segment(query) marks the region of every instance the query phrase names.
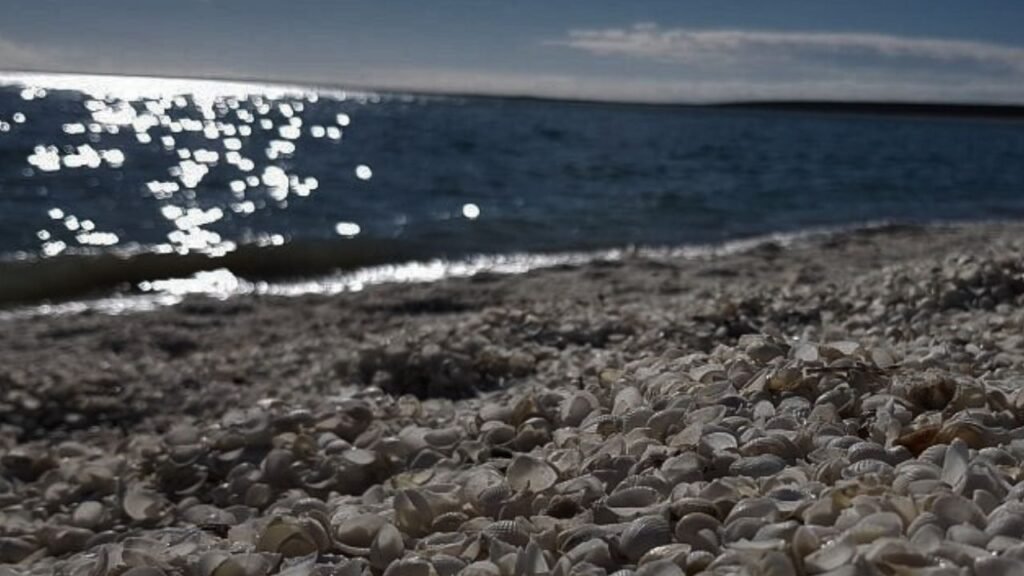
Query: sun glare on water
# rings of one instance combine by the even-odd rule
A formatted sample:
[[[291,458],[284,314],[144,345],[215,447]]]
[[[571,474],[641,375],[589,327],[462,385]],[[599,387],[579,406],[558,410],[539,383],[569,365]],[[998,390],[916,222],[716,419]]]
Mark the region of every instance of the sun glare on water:
[[[20,86],[20,98],[27,106],[61,92],[77,94],[83,120],[58,124],[59,131],[35,146],[25,159],[25,175],[36,178],[80,171],[84,180],[91,171],[130,168],[141,150],[162,152],[166,165],[138,190],[152,202],[158,221],[168,223],[164,242],[152,248],[161,253],[224,255],[238,247],[218,226],[228,219],[248,218],[263,211],[283,211],[320,190],[319,175],[298,173],[291,159],[308,147],[338,145],[353,122],[351,112],[334,113],[332,123],[312,124],[305,119],[319,100],[328,99],[356,107],[381,101],[376,94],[238,82],[110,76],[30,74],[8,74],[0,77],[0,84]],[[72,250],[118,246],[121,240],[113,229],[105,229],[103,213],[69,216],[96,224],[90,230],[48,229],[38,233],[40,256],[54,256]],[[18,109],[0,123],[4,133],[33,126],[34,116]],[[334,229],[336,236],[351,237],[361,234],[358,224],[342,221]],[[368,164],[350,165],[358,183],[368,181],[375,175]],[[222,187],[232,200],[226,204],[208,196],[212,187]],[[270,136],[264,146],[251,141],[258,133]],[[134,138],[130,145],[107,144],[127,136]],[[52,207],[50,215],[66,211],[67,206]],[[339,204],[338,220],[347,216]]]

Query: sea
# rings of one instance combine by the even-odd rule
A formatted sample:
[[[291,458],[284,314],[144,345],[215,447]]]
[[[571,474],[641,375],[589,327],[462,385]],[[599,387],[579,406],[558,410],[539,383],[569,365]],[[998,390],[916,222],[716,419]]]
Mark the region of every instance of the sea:
[[[0,73],[0,308],[46,314],[90,310],[114,313],[172,304],[193,293],[224,297],[250,293],[287,295],[358,290],[371,283],[425,281],[486,271],[515,273],[540,266],[622,256],[636,250],[717,250],[818,233],[891,223],[1009,220],[1024,218],[1024,123],[1021,119],[721,106],[666,106],[389,93],[323,87],[136,77]]]

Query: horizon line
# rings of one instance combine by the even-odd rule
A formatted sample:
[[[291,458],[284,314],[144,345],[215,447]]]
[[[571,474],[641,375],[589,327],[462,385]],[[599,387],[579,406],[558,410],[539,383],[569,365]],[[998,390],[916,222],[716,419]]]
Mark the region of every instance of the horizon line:
[[[27,69],[0,69],[0,83],[5,75],[27,75],[73,77],[126,78],[229,83],[259,85],[281,88],[288,88],[414,96],[550,102],[578,104],[649,107],[654,108],[722,108],[788,111],[837,112],[939,116],[1024,117],[1024,102],[1014,103],[961,100],[953,101],[866,98],[862,99],[810,98],[743,98],[700,101],[604,98],[596,96],[561,96],[512,92],[502,93],[483,90],[447,90],[428,88],[397,88],[304,79],[269,79],[243,75],[219,74],[189,76],[152,73],[143,74],[103,72],[81,72]]]

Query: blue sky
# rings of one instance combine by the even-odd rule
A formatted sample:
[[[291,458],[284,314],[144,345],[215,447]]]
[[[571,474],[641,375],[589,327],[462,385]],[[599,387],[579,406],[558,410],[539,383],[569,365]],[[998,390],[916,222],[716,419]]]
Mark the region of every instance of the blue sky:
[[[756,98],[875,99],[1024,103],[1024,3],[1019,0],[948,1],[944,0],[861,0],[857,2],[776,0],[712,1],[517,0],[502,2],[463,0],[93,0],[84,3],[62,0],[10,1],[0,20],[0,69],[15,69],[252,78],[403,89],[648,101],[718,101]]]

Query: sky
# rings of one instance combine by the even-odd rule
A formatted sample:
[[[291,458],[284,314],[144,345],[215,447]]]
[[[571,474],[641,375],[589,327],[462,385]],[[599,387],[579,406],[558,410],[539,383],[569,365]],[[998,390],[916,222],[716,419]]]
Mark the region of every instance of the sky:
[[[250,79],[414,91],[493,94],[651,102],[713,102],[769,99],[1024,103],[1024,3],[1020,0],[859,0],[855,3],[835,0],[503,0],[97,0],[5,0],[0,21],[0,69]]]

